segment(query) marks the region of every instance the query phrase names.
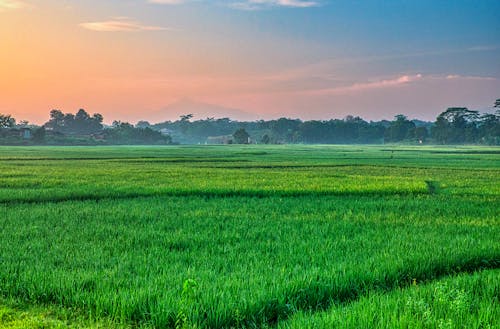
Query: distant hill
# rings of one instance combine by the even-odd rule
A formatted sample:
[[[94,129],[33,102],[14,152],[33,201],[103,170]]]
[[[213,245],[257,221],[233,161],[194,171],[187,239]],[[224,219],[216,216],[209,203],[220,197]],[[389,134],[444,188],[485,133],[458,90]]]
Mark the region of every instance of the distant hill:
[[[433,126],[434,124],[433,122],[425,121],[416,119],[412,119],[414,120],[410,120],[417,126],[415,127],[424,127],[429,128]]]
[[[259,120],[258,116],[238,109],[230,108],[212,104],[200,102],[187,98],[183,98],[163,108],[152,115],[153,119],[159,122],[165,121],[169,118],[173,117],[177,118],[182,115],[189,114],[194,114],[192,121],[201,120],[208,118],[230,118],[231,120],[244,121],[250,121]]]

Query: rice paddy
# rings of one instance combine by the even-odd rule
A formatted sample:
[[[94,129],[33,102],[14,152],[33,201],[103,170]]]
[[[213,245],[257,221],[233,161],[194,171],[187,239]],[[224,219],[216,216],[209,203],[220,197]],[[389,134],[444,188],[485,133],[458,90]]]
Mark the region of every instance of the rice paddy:
[[[500,260],[500,148],[489,147],[330,146],[284,146],[53,147],[0,147],[0,301],[9,316],[0,316],[0,326],[23,328],[20,310],[28,309],[36,326],[45,321],[45,327],[242,328],[332,328],[408,327],[499,328]],[[55,321],[38,316],[43,309],[55,310]]]

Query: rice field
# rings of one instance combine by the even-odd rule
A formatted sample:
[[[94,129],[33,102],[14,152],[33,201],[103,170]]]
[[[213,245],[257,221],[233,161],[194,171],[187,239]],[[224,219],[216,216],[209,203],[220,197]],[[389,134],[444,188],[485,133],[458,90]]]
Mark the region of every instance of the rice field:
[[[488,147],[334,146],[272,146],[58,147],[0,147],[0,328],[46,327],[167,328],[500,328],[500,256],[500,148]]]

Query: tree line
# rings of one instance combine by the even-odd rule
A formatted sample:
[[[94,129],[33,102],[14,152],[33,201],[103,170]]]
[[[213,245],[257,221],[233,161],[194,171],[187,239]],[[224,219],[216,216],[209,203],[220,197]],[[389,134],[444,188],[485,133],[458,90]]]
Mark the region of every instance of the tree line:
[[[285,144],[292,143],[353,144],[411,143],[500,145],[500,98],[494,104],[495,113],[482,113],[462,107],[451,107],[439,114],[434,122],[408,119],[404,114],[396,115],[393,120],[368,121],[356,116],[348,116],[343,119],[319,120],[303,121],[299,119],[282,118],[274,120],[263,120],[248,122],[235,121],[228,118],[210,118],[194,120],[192,114],[182,115],[178,120],[152,124],[146,121],[140,121],[135,125],[125,122],[116,121],[110,126],[103,125],[103,116],[98,113],[91,115],[81,108],[75,114],[54,110],[50,111],[50,120],[41,126],[30,125],[26,122],[17,123],[13,116],[0,114],[0,143],[5,144],[106,144],[170,144],[174,142],[184,144],[198,144],[213,141],[220,135],[220,141],[236,143]],[[29,139],[22,135],[29,128],[31,132]]]
[[[69,113],[64,113],[59,110],[54,110],[50,111],[50,120],[41,126],[31,125],[27,122],[21,122],[17,125],[15,119],[9,115],[4,115],[0,114],[0,144],[39,144],[62,145],[98,145],[121,144],[171,144],[171,137],[148,127],[136,127],[131,124],[126,122],[114,121],[110,127],[103,124],[103,116],[98,113],[91,115],[83,109],[79,109],[75,114]],[[30,134],[25,134],[27,129]]]
[[[343,119],[319,120],[303,121],[299,119],[282,118],[275,120],[244,122],[233,121],[227,118],[218,119],[210,118],[198,120],[193,120],[192,114],[181,116],[179,120],[160,123],[152,125],[144,121],[140,122],[141,125],[168,132],[174,139],[183,143],[205,143],[210,136],[232,136],[234,142],[246,143],[249,136],[251,142],[265,144],[309,143],[334,144],[371,144],[394,143],[473,144],[500,145],[500,98],[493,104],[497,112],[481,114],[477,111],[470,110],[464,107],[452,107],[439,114],[434,122],[429,122],[418,120],[409,120],[404,114],[396,115],[392,121],[385,120],[368,122],[359,117],[348,116]]]

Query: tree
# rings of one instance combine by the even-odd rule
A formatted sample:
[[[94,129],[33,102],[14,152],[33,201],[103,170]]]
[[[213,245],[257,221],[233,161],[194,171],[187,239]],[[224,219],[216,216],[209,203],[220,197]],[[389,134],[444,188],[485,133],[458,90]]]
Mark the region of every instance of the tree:
[[[52,110],[50,113],[50,120],[44,126],[60,133],[78,135],[88,135],[96,133],[103,129],[102,123],[103,121],[103,116],[97,112],[91,116],[83,109],[80,109],[76,114],[66,113],[66,114],[59,110]]]
[[[0,128],[10,128],[14,126],[16,122],[16,120],[10,115],[4,115],[0,113]]]
[[[428,131],[426,127],[420,126],[422,127],[419,127],[415,128],[415,135],[416,139],[420,142],[425,142],[428,136]]]
[[[64,124],[64,118],[65,116],[63,112],[59,110],[55,109],[54,109],[50,111],[50,117],[49,122],[45,123],[45,127],[52,129],[55,131],[59,131],[63,130]]]
[[[309,143],[319,143],[323,142],[323,139],[325,135],[323,129],[324,125],[323,122],[316,120],[312,120],[310,121],[306,121],[300,124],[299,130],[304,142]]]
[[[83,109],[80,109],[75,115],[72,124],[73,127],[72,132],[78,134],[78,135],[83,134],[91,133],[91,118],[87,112]]]
[[[438,116],[434,124],[431,129],[431,135],[437,143],[444,144],[446,144],[448,139],[449,122],[443,117],[442,116]]]
[[[137,127],[135,128],[146,128],[151,126],[151,124],[147,121],[146,121],[140,120],[142,121],[138,121],[135,126]]]
[[[249,138],[250,136],[244,128],[241,128],[237,130],[233,135],[236,144],[248,144],[249,142]]]
[[[183,134],[186,134],[188,130],[190,122],[189,120],[192,118],[193,118],[193,114],[188,114],[184,115],[181,115],[180,118],[180,127]]]
[[[183,121],[188,121],[192,118],[193,118],[194,115],[192,114],[187,114],[185,115],[181,115],[180,117],[182,122]]]
[[[477,142],[477,121],[479,117],[478,111],[473,111],[463,107],[452,107],[443,112],[437,117],[433,131],[433,136],[441,143],[451,144],[472,143]]]
[[[45,140],[46,131],[44,126],[37,128],[33,133],[33,141],[36,143],[43,143]]]
[[[408,120],[406,116],[400,114],[395,116],[395,120],[391,122],[386,132],[386,137],[387,141],[394,142],[399,142],[405,140],[410,139],[415,137],[415,130],[416,126],[413,122]]]
[[[479,135],[481,143],[492,145],[498,145],[500,142],[500,116],[495,114],[483,114],[479,120]]]
[[[75,115],[75,120],[78,121],[85,122],[91,119],[88,113],[83,109],[79,109],[77,113]]]
[[[269,144],[270,142],[270,138],[268,134],[264,134],[261,139],[261,143],[264,144]]]
[[[291,142],[293,139],[293,135],[295,131],[300,127],[301,121],[297,119],[281,118],[280,119],[271,121],[270,124],[270,128],[273,134],[276,139],[281,140],[285,142]]]
[[[103,130],[107,140],[117,144],[171,144],[171,137],[162,135],[159,131],[156,131],[148,127],[144,128],[135,128],[132,124],[125,122],[117,121],[113,121],[112,128]]]

